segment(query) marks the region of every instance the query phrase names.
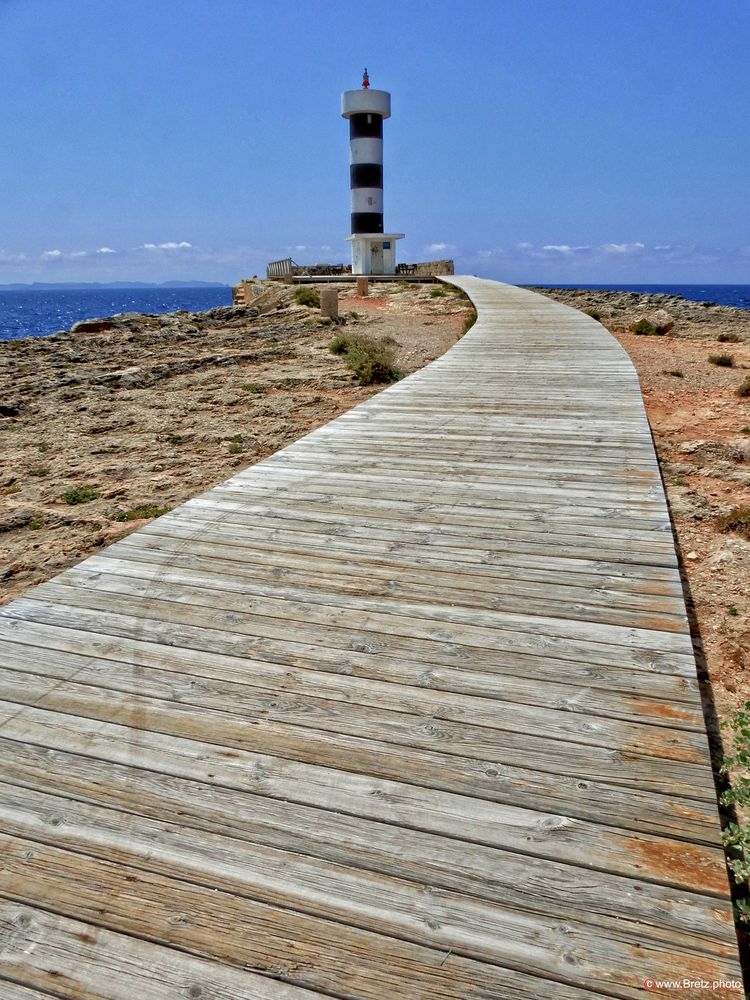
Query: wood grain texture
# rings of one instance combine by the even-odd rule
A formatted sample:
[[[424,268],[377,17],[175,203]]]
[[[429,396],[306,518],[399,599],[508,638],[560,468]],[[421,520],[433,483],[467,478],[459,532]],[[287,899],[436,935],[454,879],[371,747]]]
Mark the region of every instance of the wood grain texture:
[[[502,1000],[742,996],[729,896],[695,664],[667,508],[635,371],[618,344],[595,321],[538,295],[480,279],[459,278],[480,315],[472,331],[438,361],[0,610],[0,995],[11,1000],[124,1000],[130,997],[280,1000]],[[644,990],[646,977],[730,982],[721,987]]]

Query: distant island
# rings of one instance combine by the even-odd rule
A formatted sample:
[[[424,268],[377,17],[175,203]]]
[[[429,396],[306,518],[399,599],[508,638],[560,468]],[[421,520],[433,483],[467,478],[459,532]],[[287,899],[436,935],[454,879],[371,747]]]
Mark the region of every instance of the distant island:
[[[50,283],[41,282],[25,283],[0,284],[0,290],[15,290],[24,291],[37,290],[41,291],[58,290],[122,289],[129,288],[186,288],[190,287],[213,288],[219,288],[232,287],[227,283],[211,282],[192,280],[184,281],[176,280],[158,283],[135,281],[121,281],[105,283],[95,282],[72,282]]]

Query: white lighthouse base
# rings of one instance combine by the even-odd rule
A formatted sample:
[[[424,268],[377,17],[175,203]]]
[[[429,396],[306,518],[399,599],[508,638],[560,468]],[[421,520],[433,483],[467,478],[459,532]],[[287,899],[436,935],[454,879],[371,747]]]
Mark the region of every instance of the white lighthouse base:
[[[405,234],[393,233],[380,233],[378,234],[354,234],[347,238],[352,244],[352,274],[359,275],[386,275],[395,274],[396,266],[396,240],[404,238]]]

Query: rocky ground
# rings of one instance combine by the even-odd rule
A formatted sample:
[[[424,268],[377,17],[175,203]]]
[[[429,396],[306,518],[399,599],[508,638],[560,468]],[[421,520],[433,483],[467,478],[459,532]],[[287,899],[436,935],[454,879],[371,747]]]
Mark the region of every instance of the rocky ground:
[[[381,389],[382,385],[360,386],[341,358],[327,350],[333,334],[344,331],[373,338],[392,338],[396,367],[408,374],[441,354],[459,338],[471,311],[468,301],[441,286],[398,283],[372,287],[372,295],[358,299],[351,284],[338,286],[344,326],[330,325],[315,308],[297,304],[292,287],[272,285],[255,309],[220,308],[196,315],[184,312],[153,316],[125,314],[113,319],[78,324],[70,332],[0,343],[0,604],[48,578],[143,524],[148,519],[187,500],[321,425]]]
[[[605,291],[536,289],[557,300],[590,313],[612,331],[632,359],[638,371],[701,636],[714,701],[720,720],[727,720],[750,696],[750,395],[740,397],[736,392],[750,375],[750,310],[689,302],[678,297]],[[648,335],[632,332],[643,318],[668,332]],[[713,363],[720,355],[728,355],[732,365]],[[728,516],[738,509],[746,511],[744,528],[741,515]]]

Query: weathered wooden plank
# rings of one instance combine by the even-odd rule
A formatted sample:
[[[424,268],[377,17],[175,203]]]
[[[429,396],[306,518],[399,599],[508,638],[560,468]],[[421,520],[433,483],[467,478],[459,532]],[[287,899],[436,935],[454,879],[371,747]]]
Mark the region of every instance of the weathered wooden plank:
[[[483,552],[449,545],[445,554],[437,547],[441,530],[440,526],[414,519],[414,535],[410,543],[386,544],[387,539],[369,539],[367,547],[349,540],[348,530],[359,525],[362,517],[348,514],[345,521],[340,514],[330,514],[330,498],[326,498],[317,508],[314,501],[306,502],[305,520],[310,520],[328,507],[328,521],[338,520],[339,531],[327,534],[320,545],[321,539],[306,539],[302,552],[313,552],[319,559],[342,552],[350,558],[359,558],[367,565],[378,560],[394,567],[413,564],[422,567],[431,567],[469,575],[482,574],[492,575],[496,568],[512,567],[533,572],[545,567],[555,574],[561,574],[573,584],[586,585],[585,576],[599,577],[593,585],[615,582],[622,588],[648,593],[650,588],[673,586],[678,576],[674,568],[623,563],[600,555],[593,559],[561,554],[542,556],[532,553],[518,553],[489,547]],[[275,524],[275,518],[268,508],[255,509],[259,522],[254,529],[243,528],[242,533],[235,532],[232,542],[255,550],[276,547],[280,538],[300,544],[300,530]],[[221,535],[211,538],[213,523],[192,525],[172,519],[166,532],[163,517],[142,528],[137,535],[191,539],[210,538],[222,543]],[[221,528],[221,517],[216,517],[214,527]],[[294,545],[286,545],[288,551],[294,551]],[[282,511],[283,499],[276,505]],[[268,517],[268,525],[261,523]]]
[[[243,621],[267,636],[293,622],[325,634],[333,645],[346,644],[352,635],[366,630],[388,638],[395,646],[415,646],[430,649],[432,644],[451,644],[481,650],[490,655],[495,651],[553,652],[565,658],[586,658],[589,662],[648,663],[654,655],[683,656],[688,669],[693,648],[689,635],[645,628],[636,615],[631,627],[538,616],[495,612],[490,624],[476,625],[442,619],[440,612],[429,614],[421,608],[404,607],[402,612],[384,613],[362,609],[349,610],[301,601],[287,601],[261,597],[243,598],[230,592],[171,585],[165,582],[123,578],[117,574],[91,573],[85,568],[74,568],[58,580],[31,589],[29,598],[91,609],[114,610],[127,595],[129,607],[140,608],[139,601],[151,602],[149,613],[154,616],[154,602],[179,616],[186,606],[195,610],[198,621],[201,609],[220,613],[211,616],[238,626]]]
[[[550,703],[566,711],[590,688],[607,689],[608,685],[633,697],[637,705],[644,698],[656,699],[653,710],[659,716],[659,700],[665,683],[675,696],[694,703],[697,683],[687,669],[677,672],[662,660],[649,665],[617,667],[609,664],[587,664],[546,655],[496,652],[491,658],[450,648],[447,657],[431,650],[432,660],[422,662],[415,654],[391,654],[381,641],[363,638],[340,648],[325,646],[294,631],[287,640],[255,636],[250,638],[206,625],[196,626],[152,620],[114,613],[76,608],[75,619],[78,629],[70,629],[71,615],[56,606],[21,598],[0,611],[0,633],[10,637],[22,636],[30,629],[41,629],[46,637],[69,628],[71,641],[63,646],[74,652],[108,650],[131,649],[134,662],[139,663],[138,651],[158,651],[160,646],[193,652],[199,656],[215,653],[244,660],[294,666],[433,689],[462,691],[487,696],[515,689],[519,675],[541,682],[565,679],[584,688],[581,695],[562,694],[561,699]],[[530,703],[549,703],[539,696]]]
[[[350,863],[350,852],[375,869],[402,873],[393,863],[399,857],[438,876],[433,860],[450,849],[430,835],[454,840],[444,884],[453,888],[457,872],[487,885],[486,893],[505,878],[501,856],[486,847],[519,854],[524,865],[529,858],[542,858],[638,879],[721,896],[728,886],[722,849],[572,818],[542,810],[536,811],[362,774],[205,742],[28,707],[10,721],[2,745],[5,779],[70,797],[161,818],[177,815],[193,826]],[[529,881],[515,887],[522,900]]]
[[[356,856],[352,866],[251,843],[242,837],[219,835],[168,820],[140,817],[135,825],[132,815],[0,783],[0,819],[7,834],[170,877],[185,880],[259,901],[399,937],[432,947],[492,962],[518,964],[531,936],[540,952],[540,963],[556,966],[553,954],[544,955],[550,917],[581,921],[581,944],[604,961],[621,964],[623,949],[638,943],[663,952],[665,948],[720,957],[731,956],[736,946],[734,927],[725,910],[717,908],[715,899],[579,871],[570,872],[548,862],[538,863],[536,884],[551,883],[551,894],[531,890],[523,901],[508,878],[514,868],[517,880],[526,878],[519,858],[504,865],[505,886],[496,887],[491,902],[485,889],[465,878],[460,892],[437,886],[427,871],[403,869],[398,877],[358,866]],[[650,898],[642,905],[637,893],[646,889]],[[554,882],[566,884],[566,892],[561,894]],[[435,867],[446,863],[436,856]]]
[[[593,591],[585,587],[518,580],[498,580],[491,591],[485,578],[467,580],[456,574],[444,574],[439,582],[431,575],[401,571],[397,576],[386,568],[339,561],[335,571],[331,561],[316,564],[311,558],[280,557],[271,552],[268,559],[252,559],[257,550],[197,541],[187,544],[175,539],[132,536],[102,554],[91,566],[105,565],[104,560],[141,563],[153,567],[152,574],[156,574],[156,567],[167,567],[169,572],[190,570],[197,575],[205,573],[207,580],[218,579],[218,574],[251,593],[288,596],[291,587],[306,588],[312,598],[317,595],[346,594],[402,598],[408,603],[430,603],[472,609],[537,612],[553,616],[623,624],[626,615],[640,612],[644,619],[650,615],[685,620],[684,601],[679,597],[629,594],[607,589]],[[279,572],[269,571],[267,562],[272,562]]]
[[[628,754],[635,753],[698,764],[707,760],[705,739],[702,733],[695,733],[669,725],[643,724],[605,717],[582,719],[579,713],[538,706],[528,707],[519,702],[512,706],[497,703],[497,713],[513,711],[513,723],[498,719],[496,726],[501,729],[509,729],[534,735],[541,724],[549,735],[555,738],[585,745],[608,747]],[[309,720],[316,720],[315,704],[310,703],[307,710]],[[489,733],[477,734],[477,739],[488,740],[492,738]],[[448,721],[454,718],[449,709],[441,714]],[[167,682],[155,673],[154,682]],[[336,706],[328,704],[329,711],[339,712]],[[481,712],[484,706],[480,702],[476,712]],[[404,704],[401,710],[408,711],[408,705]],[[246,697],[253,698],[252,692],[247,692]],[[445,736],[450,743],[446,729]]]
[[[10,981],[0,974],[0,994],[4,1000],[55,1000],[55,997],[51,994]],[[2,968],[3,961],[0,956],[0,968]]]
[[[497,802],[516,803],[531,809],[556,810],[566,815],[596,822],[603,811],[618,826],[672,836],[689,837],[706,844],[717,844],[718,833],[713,802],[616,784],[590,776],[595,766],[588,765],[577,775],[554,774],[525,767],[522,760],[515,767],[489,755],[477,757],[425,749],[369,737],[316,729],[304,724],[290,725],[275,721],[271,715],[274,697],[266,699],[267,708],[250,717],[230,711],[217,711],[109,689],[104,699],[101,688],[8,671],[0,679],[0,697],[20,704],[40,706],[83,717],[218,743],[225,747],[269,752],[273,755],[447,791],[454,791]],[[439,732],[439,727],[425,719],[423,725]]]
[[[71,627],[6,618],[0,620],[0,635],[6,642],[82,656],[84,650],[93,649],[104,665],[110,660],[202,676],[233,680],[281,691],[322,694],[352,702],[367,687],[382,705],[382,698],[409,698],[411,693],[390,692],[391,685],[404,685],[423,694],[432,691],[556,708],[560,710],[641,721],[666,721],[679,728],[694,728],[701,711],[697,690],[682,678],[667,675],[609,669],[600,673],[587,667],[560,677],[560,664],[541,661],[541,679],[491,673],[464,668],[423,670],[417,663],[364,655],[345,660],[320,658],[312,648],[298,655],[261,657],[245,655],[240,657],[222,652],[218,641],[212,649],[190,648],[176,643],[150,642],[133,636],[125,638]],[[461,698],[450,697],[453,712],[460,712]],[[375,686],[352,684],[350,679],[375,682]]]
[[[119,933],[138,922],[140,934],[156,942],[245,969],[265,971],[291,984],[352,1000],[409,1000],[434,998],[442,1000],[499,1000],[510,996],[539,997],[540,979],[503,967],[484,963],[370,931],[249,900],[241,896],[162,876],[7,836],[0,836],[5,863],[0,873],[0,893],[20,903],[64,911],[74,919],[99,923]],[[575,978],[596,991],[598,982],[613,989],[597,967],[596,957],[583,956],[578,950],[573,927],[550,926],[549,948],[555,950],[560,971],[570,980],[570,965],[576,965]],[[653,956],[656,974],[676,961],[685,961],[693,975],[728,976],[728,962],[709,955],[688,955],[677,950]],[[545,996],[583,997],[579,988],[551,983],[544,985]],[[640,991],[631,972],[626,983],[614,986],[616,996],[637,997]],[[525,964],[535,964],[539,948],[530,943]],[[108,904],[102,915],[102,895]]]
[[[242,681],[226,681],[114,661],[91,663],[90,658],[21,646],[5,650],[8,683],[13,685],[13,672],[26,672],[46,678],[74,679],[76,684],[103,688],[101,697],[111,690],[139,694],[146,689],[151,696],[180,704],[219,710],[232,705],[232,713],[252,719],[260,717],[291,725],[299,724],[326,732],[348,734],[445,753],[487,757],[512,767],[521,759],[526,767],[548,773],[590,778],[714,803],[716,790],[704,766],[689,762],[664,760],[656,767],[652,756],[633,749],[622,755],[597,747],[580,748],[579,744],[532,733],[519,733],[510,720],[510,711],[494,703],[493,712],[480,700],[398,689],[394,697],[387,686],[376,685],[374,690],[348,691],[341,685],[336,699],[324,699],[319,692],[304,690],[301,697],[293,691],[247,685]]]
[[[325,995],[272,979],[273,970],[266,976],[197,957],[122,933],[114,933],[94,924],[75,920],[35,907],[0,898],[0,921],[3,928],[3,946],[0,952],[0,978],[3,1000],[32,1000],[49,997],[82,1000],[131,1000],[135,995],[150,1000],[175,1000],[179,997],[219,1000],[314,1000]],[[26,985],[15,984],[3,977],[13,977]]]
[[[651,606],[641,611],[632,608],[603,611],[590,610],[579,601],[556,601],[557,591],[551,587],[549,600],[529,596],[517,601],[509,600],[502,595],[491,595],[492,607],[470,607],[458,600],[452,600],[436,588],[420,593],[416,600],[385,590],[379,594],[364,584],[346,591],[336,584],[340,578],[334,577],[330,590],[317,575],[307,587],[298,580],[261,582],[250,579],[238,569],[219,560],[205,561],[197,571],[189,566],[186,570],[179,564],[184,552],[162,558],[119,559],[111,552],[91,559],[86,566],[88,571],[152,581],[238,593],[287,601],[302,601],[356,610],[370,610],[382,613],[413,613],[419,616],[479,625],[495,624],[498,613],[521,614],[628,627],[636,620],[643,626],[659,631],[690,633],[685,610]]]
[[[242,967],[273,970],[281,966],[285,981],[358,1000],[386,995],[405,1000],[424,995],[428,982],[435,998],[479,998],[507,996],[504,983],[520,980],[528,989],[531,976],[515,973],[507,966],[490,964],[359,928],[267,904],[222,891],[38,844],[3,835],[4,866],[0,874],[0,892],[16,901],[57,910],[62,905],[75,918],[89,921],[94,916],[113,931],[129,927],[136,911],[141,933],[156,941]],[[569,922],[548,921],[542,942],[532,927],[524,928],[518,913],[510,940],[523,941],[523,965],[530,970],[538,967],[546,979],[548,963],[553,965],[555,978],[577,982],[590,989],[606,988],[616,997],[640,997],[643,984],[625,958],[638,951],[639,945],[625,946],[612,976],[613,944],[598,949],[593,941],[589,951],[582,926]],[[732,969],[731,959],[650,945],[647,952],[653,975],[664,979],[675,966],[687,968],[691,976],[712,980],[729,979]],[[101,915],[102,889],[107,894],[107,911]],[[290,962],[289,940],[294,941],[296,962]],[[487,949],[497,945],[497,937],[487,938]]]

